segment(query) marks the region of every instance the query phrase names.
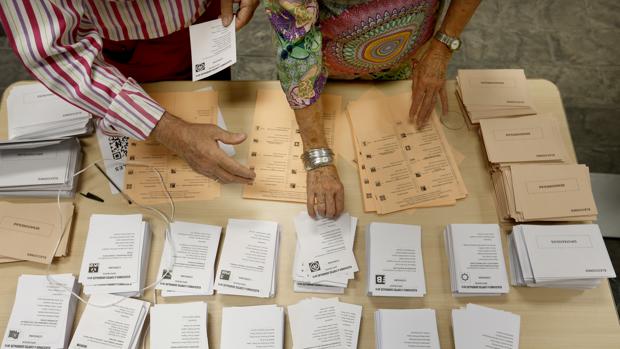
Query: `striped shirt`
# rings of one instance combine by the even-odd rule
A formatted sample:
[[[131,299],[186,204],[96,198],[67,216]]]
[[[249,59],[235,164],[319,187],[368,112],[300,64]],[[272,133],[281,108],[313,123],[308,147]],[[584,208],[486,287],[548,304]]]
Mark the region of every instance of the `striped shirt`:
[[[187,27],[205,12],[209,0],[0,0],[0,19],[13,49],[33,76],[62,98],[97,117],[101,128],[108,132],[116,132],[140,140],[146,138],[164,113],[164,109],[147,94],[133,79],[126,77],[112,65],[105,62],[102,53],[102,39],[118,40],[134,40],[158,38]]]

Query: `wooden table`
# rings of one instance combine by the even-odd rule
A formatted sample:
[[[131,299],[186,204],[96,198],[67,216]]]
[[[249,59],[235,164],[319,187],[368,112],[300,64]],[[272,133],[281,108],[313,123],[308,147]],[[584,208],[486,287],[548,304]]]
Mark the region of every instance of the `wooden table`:
[[[455,298],[451,295],[447,260],[442,235],[445,225],[451,223],[493,223],[498,221],[493,190],[477,132],[464,127],[458,130],[444,129],[451,144],[465,155],[461,170],[470,195],[453,206],[418,210],[381,216],[363,213],[356,169],[347,161],[339,161],[338,166],[346,191],[346,210],[359,218],[355,251],[360,270],[340,300],[345,302],[363,305],[359,347],[365,349],[374,348],[374,311],[379,308],[432,308],[436,310],[441,348],[453,348],[451,325],[451,310],[471,302],[512,312],[521,315],[521,349],[578,348],[620,348],[620,328],[608,282],[604,282],[596,289],[583,291],[552,289],[512,288],[507,296],[493,297]],[[208,329],[211,348],[218,348],[220,340],[220,320],[222,307],[267,304],[291,305],[307,297],[325,296],[293,292],[291,270],[296,239],[293,224],[293,216],[306,208],[300,204],[247,200],[241,198],[242,187],[238,185],[223,186],[221,198],[207,202],[178,203],[176,219],[186,221],[225,226],[229,217],[279,221],[282,228],[277,294],[273,300],[222,295],[165,300],[159,296],[159,302],[207,301],[209,306]],[[367,297],[365,289],[365,251],[364,226],[373,221],[421,225],[427,294],[424,298]],[[138,212],[119,196],[111,196],[106,180],[92,169],[80,177],[79,191],[96,193],[105,199],[105,205],[76,195],[75,202],[77,207],[69,257],[58,260],[51,268],[54,273],[78,273],[90,217],[92,213],[123,214]],[[280,89],[278,82],[175,82],[146,85],[147,91],[190,91],[210,86],[219,92],[219,103],[230,130],[250,132],[256,89]],[[4,331],[13,303],[18,275],[26,273],[45,274],[44,266],[27,261],[0,265],[0,329]],[[553,84],[544,80],[530,80],[528,86],[535,105],[540,112],[552,112],[559,119],[564,138],[572,144],[559,92]],[[329,82],[327,92],[344,95],[344,103],[359,96],[370,87],[371,83],[343,83]],[[148,282],[154,280],[164,239],[161,221],[150,218],[155,227]],[[95,136],[83,139],[86,165],[100,157]],[[385,93],[392,94],[410,90],[409,81],[374,84]],[[454,95],[454,81],[448,82],[451,111],[447,118],[452,122],[461,116]],[[248,146],[248,142],[237,147],[237,160],[246,161]],[[291,332],[286,324],[285,347],[292,348]],[[146,299],[153,300],[154,294],[148,291]],[[6,113],[4,95],[1,113]],[[508,251],[505,244],[504,253],[508,258]],[[80,304],[79,313],[85,308]]]

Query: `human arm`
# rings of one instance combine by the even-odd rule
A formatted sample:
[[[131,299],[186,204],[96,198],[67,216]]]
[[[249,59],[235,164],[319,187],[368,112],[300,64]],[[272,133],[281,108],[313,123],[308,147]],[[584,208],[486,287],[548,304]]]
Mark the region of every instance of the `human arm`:
[[[259,0],[221,0],[221,16],[223,25],[227,27],[232,21],[233,15],[236,16],[235,27],[237,31],[249,23],[252,18],[255,11],[259,4]],[[233,3],[238,3],[239,7],[236,13],[234,13],[233,8]]]

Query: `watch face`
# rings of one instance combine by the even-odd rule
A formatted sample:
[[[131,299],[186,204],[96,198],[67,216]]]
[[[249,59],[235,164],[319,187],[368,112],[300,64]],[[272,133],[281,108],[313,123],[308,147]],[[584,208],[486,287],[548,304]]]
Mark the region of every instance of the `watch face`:
[[[456,39],[458,40],[453,40],[450,45],[450,47],[452,50],[456,50],[460,48],[461,43],[460,40]]]

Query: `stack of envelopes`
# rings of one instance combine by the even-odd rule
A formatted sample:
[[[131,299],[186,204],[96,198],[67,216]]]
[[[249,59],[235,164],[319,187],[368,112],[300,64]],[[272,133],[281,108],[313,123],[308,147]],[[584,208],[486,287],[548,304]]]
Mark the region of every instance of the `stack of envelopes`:
[[[481,120],[490,118],[519,116],[536,114],[528,95],[526,78],[523,69],[493,69],[489,70],[459,70],[457,74],[457,96],[464,112],[472,124],[478,124]]]
[[[574,225],[518,225],[513,227],[512,233],[509,237],[509,249],[511,276],[512,284],[518,286],[584,289],[595,288],[604,278],[615,278],[616,275],[599,228],[597,224],[578,224]]]
[[[434,112],[426,125],[419,129],[409,121],[409,111],[411,103],[411,93],[405,93],[392,96],[378,96],[374,98],[361,98],[348,104],[348,115],[357,155],[357,162],[363,196],[364,208],[366,212],[375,212],[382,214],[413,208],[454,205],[458,199],[466,198],[467,192],[461,174],[437,116]]]

